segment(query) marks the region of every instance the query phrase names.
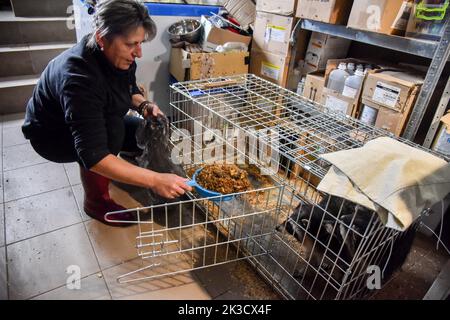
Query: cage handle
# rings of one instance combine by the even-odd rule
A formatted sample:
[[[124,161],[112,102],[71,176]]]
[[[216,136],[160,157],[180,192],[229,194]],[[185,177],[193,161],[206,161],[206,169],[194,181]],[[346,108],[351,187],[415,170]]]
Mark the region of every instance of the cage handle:
[[[229,85],[233,85],[237,84],[237,81],[235,79],[231,79],[229,80],[219,81],[215,82],[207,83],[203,85],[202,84],[202,89],[206,89],[220,87]]]

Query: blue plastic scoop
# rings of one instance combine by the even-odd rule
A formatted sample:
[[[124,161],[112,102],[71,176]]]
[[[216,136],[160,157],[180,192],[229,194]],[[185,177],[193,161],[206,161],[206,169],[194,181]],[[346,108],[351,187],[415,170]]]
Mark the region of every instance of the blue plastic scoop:
[[[220,198],[213,199],[211,200],[217,202],[222,201],[228,201],[232,199],[233,195],[228,196],[223,196],[223,194],[214,191],[208,190],[202,187],[197,183],[196,178],[203,168],[201,168],[196,170],[191,180],[188,181],[187,184],[188,185],[195,188],[198,193],[203,197],[205,198],[218,197],[222,196],[224,197]]]

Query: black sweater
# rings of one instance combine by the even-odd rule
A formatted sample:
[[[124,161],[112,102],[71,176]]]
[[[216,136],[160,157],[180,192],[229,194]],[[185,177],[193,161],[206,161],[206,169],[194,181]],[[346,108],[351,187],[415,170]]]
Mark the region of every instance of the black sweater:
[[[117,154],[120,150],[113,146],[121,145],[120,139],[124,140],[124,131],[123,118],[132,105],[131,96],[140,92],[137,86],[135,77],[136,63],[131,64],[129,70],[123,71],[116,68],[106,59],[103,53],[98,47],[94,49],[87,48],[88,34],[80,42],[51,61],[42,74],[27,105],[25,122],[21,129],[27,139],[52,142],[52,137],[71,136],[78,156],[85,167],[90,168],[110,153]]]

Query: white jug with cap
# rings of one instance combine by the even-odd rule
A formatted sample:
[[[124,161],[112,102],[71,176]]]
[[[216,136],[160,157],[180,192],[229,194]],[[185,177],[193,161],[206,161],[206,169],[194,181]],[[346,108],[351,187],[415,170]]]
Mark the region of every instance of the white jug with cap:
[[[357,69],[354,75],[347,77],[342,94],[345,96],[352,98],[355,98],[362,84],[364,77],[364,71],[361,69]]]
[[[338,69],[333,70],[330,74],[328,79],[327,88],[342,93],[343,90],[345,85],[345,81],[349,75],[347,71],[346,70],[347,68],[345,63],[340,63]]]

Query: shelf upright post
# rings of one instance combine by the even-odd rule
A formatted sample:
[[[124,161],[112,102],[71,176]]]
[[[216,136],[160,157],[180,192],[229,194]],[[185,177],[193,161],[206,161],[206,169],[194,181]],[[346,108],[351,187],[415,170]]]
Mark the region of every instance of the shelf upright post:
[[[413,141],[416,135],[433,94],[446,63],[450,55],[450,19],[447,20],[444,26],[444,31],[440,41],[435,51],[422,87],[415,105],[413,109],[407,126],[403,135],[404,138]]]
[[[439,104],[432,121],[431,125],[429,129],[423,145],[426,148],[430,148],[436,133],[439,127],[441,118],[444,114],[449,103],[450,99],[450,77],[448,78],[445,89],[441,98]]]

